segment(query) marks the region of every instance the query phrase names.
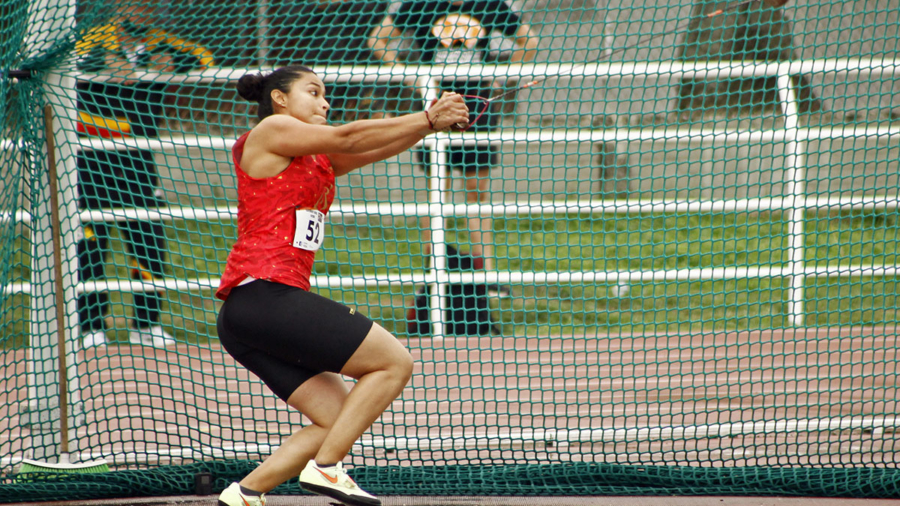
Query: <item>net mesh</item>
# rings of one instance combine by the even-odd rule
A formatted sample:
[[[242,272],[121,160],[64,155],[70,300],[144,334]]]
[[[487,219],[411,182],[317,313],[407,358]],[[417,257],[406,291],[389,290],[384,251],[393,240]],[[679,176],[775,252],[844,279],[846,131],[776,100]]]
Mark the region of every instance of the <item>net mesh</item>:
[[[416,359],[415,375],[404,393],[356,444],[346,462],[359,485],[377,494],[762,494],[863,497],[899,497],[897,379],[898,32],[900,2],[795,0],[780,9],[761,2],[541,0],[443,2],[360,0],[305,2],[14,0],[0,4],[0,102],[5,110],[0,149],[0,502],[192,493],[195,474],[211,473],[216,491],[244,475],[305,422],[223,351],[216,336],[214,291],[236,233],[236,189],[229,147],[256,122],[256,107],[236,96],[235,81],[244,74],[299,63],[313,67],[327,84],[332,125],[419,111],[444,88],[499,98],[468,132],[436,135],[415,149],[342,177],[312,278],[313,291],[357,308],[401,339]],[[62,473],[52,466],[66,449],[74,462],[108,461],[111,472]],[[54,225],[48,177],[52,160],[59,184],[59,226]],[[20,474],[23,458],[45,463],[45,469]],[[55,290],[54,264],[62,264],[62,292]],[[274,493],[301,493],[295,480]]]

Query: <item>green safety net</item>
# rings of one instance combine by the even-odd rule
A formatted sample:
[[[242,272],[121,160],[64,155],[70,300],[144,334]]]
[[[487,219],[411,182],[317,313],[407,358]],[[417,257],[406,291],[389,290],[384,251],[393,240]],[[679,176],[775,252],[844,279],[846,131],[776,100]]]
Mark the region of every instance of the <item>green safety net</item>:
[[[255,106],[237,96],[235,83],[240,76],[296,63],[313,67],[326,84],[332,125],[422,111],[443,89],[498,98],[468,132],[433,135],[418,147],[340,178],[311,289],[363,312],[402,341],[417,363],[407,390],[353,447],[345,463],[362,487],[380,495],[760,494],[900,498],[897,386],[898,162],[898,0],[837,2],[794,0],[780,8],[758,1],[535,0],[446,2],[359,0],[303,2],[15,0],[0,4],[0,101],[4,108],[0,162],[0,502],[193,494],[196,476],[208,473],[215,493],[247,473],[288,435],[308,423],[223,351],[217,339],[215,290],[236,231],[236,185],[229,147],[257,121]],[[302,493],[295,479],[273,493]],[[59,470],[64,456],[84,468]],[[57,173],[57,199],[51,199],[50,173]]]

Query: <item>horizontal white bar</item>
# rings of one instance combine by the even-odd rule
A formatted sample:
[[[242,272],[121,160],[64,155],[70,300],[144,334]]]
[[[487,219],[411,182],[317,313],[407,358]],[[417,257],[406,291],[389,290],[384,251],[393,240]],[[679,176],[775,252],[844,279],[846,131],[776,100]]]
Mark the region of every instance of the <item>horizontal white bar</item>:
[[[0,223],[10,222],[9,221],[14,218],[17,223],[26,223],[26,224],[31,222],[31,214],[25,211],[17,211],[14,213],[4,212],[0,212]]]
[[[568,430],[543,429],[489,433],[443,438],[363,437],[353,450],[358,453],[367,447],[380,449],[413,451],[516,448],[528,444],[543,443],[547,444],[602,443],[667,440],[675,441],[689,439],[729,437],[737,435],[835,431],[840,430],[869,430],[900,427],[900,420],[896,417],[843,417],[824,419],[796,419],[756,422],[686,426]]]
[[[629,272],[600,271],[590,272],[503,272],[498,271],[433,273],[393,274],[373,274],[350,278],[337,276],[311,276],[311,286],[321,288],[355,288],[442,282],[449,283],[491,283],[516,284],[606,282],[680,281],[784,277],[797,274],[812,277],[839,276],[843,277],[874,276],[900,276],[900,266],[879,267],[863,266],[824,266],[805,268],[795,274],[790,268],[762,267],[736,268],[731,267]],[[161,288],[184,291],[218,288],[219,278],[199,278],[192,280],[179,280],[169,279],[153,283],[134,281],[96,281],[81,283],[83,291],[113,290],[118,291],[153,291]]]
[[[354,277],[326,276],[314,276],[310,279],[312,287],[323,288],[360,288],[430,283],[525,284],[568,283],[634,283],[660,281],[703,281],[755,278],[781,278],[799,275],[810,277],[891,277],[900,275],[900,266],[831,266],[807,267],[794,271],[789,268],[762,266],[758,267],[727,267],[649,271],[626,271],[540,272],[500,271],[420,273],[401,274],[395,273],[366,274]],[[149,292],[166,290],[185,291],[215,290],[219,284],[219,278],[169,279],[150,282],[123,280],[106,280],[81,282],[75,287],[78,293],[102,291]],[[24,283],[14,283],[3,287],[4,294],[29,293],[29,285]]]
[[[556,129],[536,128],[505,129],[479,133],[466,133],[450,135],[451,145],[459,145],[478,141],[496,144],[508,143],[635,142],[639,141],[670,142],[685,142],[715,144],[742,144],[829,139],[862,138],[895,138],[900,136],[900,127],[849,126],[845,127],[783,129],[750,131],[728,131],[716,129],[675,127],[665,128]]]
[[[122,449],[124,453],[91,451],[75,452],[76,460],[80,462],[88,462],[103,459],[114,465],[127,465],[157,462],[162,459],[181,459],[202,460],[206,458],[222,459],[250,455],[267,455],[277,449],[279,445],[257,444],[236,444],[222,447],[214,446],[206,446],[199,448],[185,448],[177,447],[165,449],[152,448],[142,449]],[[0,460],[0,466],[10,466],[18,464],[22,461],[22,457],[6,457]],[[153,432],[153,430],[144,428],[144,432]]]
[[[572,443],[583,442],[593,442],[669,440],[700,438],[714,438],[740,435],[832,431],[838,430],[871,429],[900,426],[900,417],[841,417],[821,419],[797,419],[690,426],[658,427],[619,429],[601,429],[548,431],[542,435],[545,439]]]
[[[180,291],[203,291],[218,288],[220,278],[206,278],[178,279],[168,278],[151,282],[124,280],[106,280],[81,282],[76,285],[76,293],[104,291],[150,292],[169,290]]]
[[[505,129],[489,132],[455,134],[450,136],[450,145],[460,145],[468,143],[512,144],[517,143],[568,143],[577,142],[588,143],[611,142],[683,142],[715,144],[749,143],[754,144],[795,140],[804,141],[827,139],[865,138],[892,139],[900,137],[900,127],[849,126],[825,128],[803,128],[795,130],[727,131],[708,129],[658,128],[643,129],[637,128],[593,129],[541,129],[535,128]],[[170,153],[189,148],[228,151],[233,145],[236,139],[211,136],[162,136],[154,139],[136,137],[132,138],[106,139],[87,137],[79,137],[80,146],[85,149],[113,151],[117,150],[140,149]]]
[[[743,61],[680,62],[672,60],[629,63],[549,64],[471,65],[404,65],[392,66],[370,65],[344,66],[319,66],[312,68],[327,83],[352,83],[397,81],[405,77],[442,77],[465,76],[532,78],[603,76],[616,76],[679,75],[699,78],[704,77],[732,78],[774,76],[780,74],[843,73],[879,75],[893,75],[900,70],[900,62],[890,59],[858,59],[845,59],[794,60],[786,62]],[[274,68],[246,68],[215,67],[182,74],[137,71],[131,75],[132,79],[173,83],[185,83],[235,81],[247,73],[268,72]],[[113,79],[108,74],[79,74],[78,79],[101,81]]]
[[[8,150],[17,149],[24,149],[25,144],[24,141],[2,138],[0,141],[0,152]]]
[[[764,198],[700,201],[690,200],[585,200],[570,202],[525,203],[521,204],[507,203],[485,204],[448,204],[444,205],[418,204],[369,203],[331,209],[328,215],[333,221],[337,221],[345,215],[352,216],[378,215],[387,216],[418,216],[430,214],[432,209],[446,216],[512,216],[530,214],[597,214],[678,213],[733,212],[805,208],[836,211],[853,210],[891,210],[900,207],[900,196],[830,197],[799,198]]]
[[[79,215],[82,222],[120,222],[132,220],[153,221],[168,221],[177,219],[194,220],[228,220],[237,218],[237,208],[229,206],[220,206],[222,207],[209,208],[170,207],[151,209],[116,209],[81,211]]]
[[[236,137],[202,136],[161,136],[157,138],[131,137],[108,139],[93,137],[79,137],[79,143],[82,148],[88,149],[110,151],[136,149],[150,150],[164,152],[173,152],[179,149],[195,148],[200,149],[211,149],[223,151],[229,151],[236,141]]]
[[[805,199],[777,198],[764,198],[700,201],[688,200],[610,200],[513,204],[509,203],[483,204],[436,204],[370,203],[347,206],[336,206],[329,211],[328,217],[331,222],[340,222],[344,217],[373,216],[422,216],[432,214],[432,209],[446,216],[513,216],[531,214],[598,214],[679,213],[729,212],[750,212],[772,210],[805,208],[832,211],[861,210],[892,210],[900,207],[900,196],[864,196],[860,197],[818,197]],[[214,208],[171,207],[155,209],[117,209],[82,211],[80,215],[81,222],[118,222],[131,220],[164,221],[176,219],[197,220],[220,220],[235,219],[238,209],[230,205]],[[16,220],[20,223],[31,223],[30,213],[16,212]],[[10,219],[9,213],[0,213],[0,224]]]
[[[7,285],[2,286],[2,292],[4,295],[19,294],[27,294],[31,293],[31,283],[12,283]]]
[[[210,445],[200,448],[181,448],[137,450],[131,454],[112,454],[101,457],[115,464],[133,464],[148,463],[152,460],[146,456],[155,456],[159,459],[186,459],[193,460],[238,458],[250,455],[268,455],[277,449],[280,445],[258,444],[248,443],[250,444],[236,444],[219,447]],[[95,459],[100,457],[96,455],[90,455]]]

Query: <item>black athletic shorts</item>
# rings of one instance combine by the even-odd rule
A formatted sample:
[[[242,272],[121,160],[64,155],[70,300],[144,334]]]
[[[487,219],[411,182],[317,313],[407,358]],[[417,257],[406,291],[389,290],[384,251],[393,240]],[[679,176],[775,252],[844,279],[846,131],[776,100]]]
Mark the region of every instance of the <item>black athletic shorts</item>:
[[[458,170],[468,175],[488,170],[497,165],[499,149],[487,143],[474,145],[458,146],[449,146],[448,151],[448,165],[450,169]],[[421,163],[425,173],[431,175],[431,149],[419,148],[415,153],[417,162]]]
[[[220,311],[217,320],[218,335],[222,345],[234,359],[256,375],[279,397],[285,401],[305,381],[322,372],[339,373],[366,337],[374,324],[371,320],[347,306],[302,289],[274,282],[258,280],[233,288]]]

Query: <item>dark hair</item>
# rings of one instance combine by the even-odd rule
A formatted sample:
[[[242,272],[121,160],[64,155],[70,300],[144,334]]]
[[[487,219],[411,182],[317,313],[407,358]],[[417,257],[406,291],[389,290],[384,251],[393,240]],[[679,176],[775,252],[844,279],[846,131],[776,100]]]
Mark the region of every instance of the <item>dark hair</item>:
[[[266,75],[260,73],[243,75],[239,80],[236,87],[240,96],[249,101],[259,103],[258,116],[260,120],[273,114],[271,92],[276,89],[288,94],[292,84],[297,80],[308,74],[316,74],[313,70],[304,66],[294,65],[280,68]]]

